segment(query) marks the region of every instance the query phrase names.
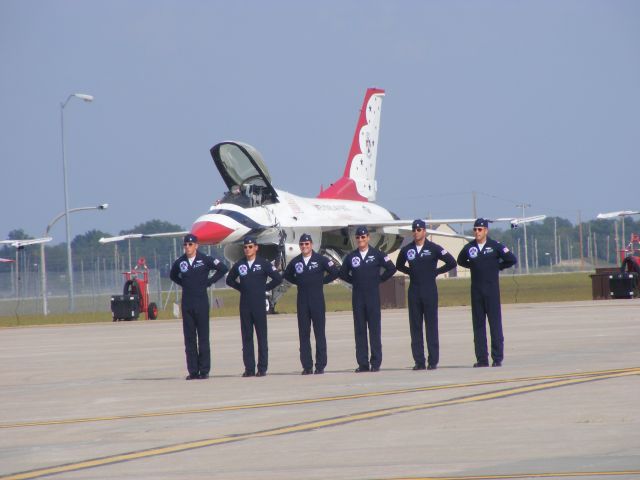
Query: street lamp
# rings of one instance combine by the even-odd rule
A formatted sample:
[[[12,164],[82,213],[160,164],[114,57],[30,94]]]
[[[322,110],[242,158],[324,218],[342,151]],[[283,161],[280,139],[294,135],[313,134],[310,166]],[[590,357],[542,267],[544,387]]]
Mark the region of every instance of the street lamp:
[[[543,254],[549,258],[549,261],[550,273],[553,273],[553,268],[552,257],[550,252],[546,252]]]
[[[64,212],[66,228],[67,257],[67,261],[69,288],[69,311],[73,312],[75,308],[74,302],[73,279],[72,257],[71,250],[71,239],[69,213],[69,201],[67,175],[67,167],[65,153],[64,124],[64,109],[69,101],[74,97],[82,100],[86,102],[92,102],[94,98],[91,94],[75,93],[68,96],[66,100],[60,104],[61,124],[62,154],[65,203],[65,212]]]
[[[43,304],[43,313],[46,317],[48,314],[47,287],[46,266],[45,249],[44,244],[40,244],[41,270],[41,280]],[[70,213],[87,210],[103,210],[107,209],[109,205],[108,202],[97,206],[73,208],[68,211]],[[44,237],[48,237],[49,232],[55,223],[68,212],[63,212],[52,219],[46,228]]]
[[[529,274],[528,247],[527,249],[527,222],[523,222],[524,232],[523,231],[524,239],[524,243],[525,265],[525,270],[526,274]],[[522,208],[522,218],[525,219],[525,209],[532,205],[524,203],[516,205],[517,208]]]

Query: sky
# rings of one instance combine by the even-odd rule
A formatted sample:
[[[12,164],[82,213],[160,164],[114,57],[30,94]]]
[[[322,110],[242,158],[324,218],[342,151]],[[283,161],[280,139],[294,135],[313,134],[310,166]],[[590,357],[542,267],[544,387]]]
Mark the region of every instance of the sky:
[[[640,2],[617,0],[318,1],[162,0],[68,1],[0,0],[0,238],[19,228],[38,238],[56,215],[64,211],[61,134],[61,104],[74,92],[94,95],[92,104],[73,98],[63,109],[70,208],[110,203],[108,210],[71,213],[72,236],[96,229],[114,234],[156,217],[188,228],[226,190],[208,152],[219,141],[239,139],[260,150],[277,189],[312,197],[342,175],[366,87],[385,88],[377,162],[378,203],[402,217],[472,217],[472,192],[477,191],[477,214],[488,217],[519,215],[518,203],[531,204],[526,213],[586,220],[605,210],[640,209],[637,168],[640,160]],[[66,239],[62,220],[50,231],[56,244]]]

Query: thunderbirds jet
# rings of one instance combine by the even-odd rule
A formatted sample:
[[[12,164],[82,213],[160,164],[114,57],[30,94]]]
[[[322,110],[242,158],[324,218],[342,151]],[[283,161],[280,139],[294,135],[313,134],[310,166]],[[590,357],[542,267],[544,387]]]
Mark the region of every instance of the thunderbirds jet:
[[[340,264],[345,255],[355,248],[355,227],[366,224],[370,232],[370,244],[386,252],[390,252],[400,248],[404,235],[409,234],[412,220],[403,220],[390,211],[375,203],[377,188],[375,176],[382,102],[385,90],[371,88],[366,91],[364,100],[343,175],[333,184],[319,193],[315,198],[301,197],[275,188],[261,155],[254,147],[242,142],[226,141],[213,146],[210,151],[213,161],[228,189],[209,211],[195,220],[190,231],[199,238],[199,243],[224,246],[224,255],[232,263],[243,257],[242,238],[249,234],[256,236],[260,249],[260,254],[283,268],[288,261],[299,254],[298,239],[303,232],[312,235],[315,249]],[[137,238],[184,235],[188,231],[145,235],[132,234],[100,239],[101,243]],[[425,219],[428,226],[450,223],[468,223],[476,220],[467,218]],[[510,222],[513,228],[522,223],[545,219],[543,215],[529,218],[499,218],[492,220]],[[432,230],[427,230],[428,235],[459,236]]]

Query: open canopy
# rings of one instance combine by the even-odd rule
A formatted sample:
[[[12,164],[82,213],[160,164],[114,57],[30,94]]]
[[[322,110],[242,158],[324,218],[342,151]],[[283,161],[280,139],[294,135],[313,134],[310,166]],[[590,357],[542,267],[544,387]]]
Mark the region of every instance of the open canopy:
[[[272,185],[270,175],[260,154],[255,148],[245,143],[228,141],[220,143],[212,147],[210,151],[214,162],[229,190],[231,196],[238,195],[250,200],[252,204],[277,203],[277,194]]]

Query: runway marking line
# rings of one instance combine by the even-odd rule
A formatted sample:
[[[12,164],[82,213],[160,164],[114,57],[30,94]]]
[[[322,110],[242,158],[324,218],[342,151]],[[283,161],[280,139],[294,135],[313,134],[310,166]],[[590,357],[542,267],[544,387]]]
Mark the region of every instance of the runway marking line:
[[[306,399],[290,400],[262,403],[234,405],[193,409],[177,410],[96,417],[10,423],[12,424],[0,424],[1,429],[47,426],[112,421],[129,419],[146,418],[232,411],[320,403],[366,398],[432,391],[492,385],[557,379],[576,378],[614,373],[619,373],[639,370],[640,367],[629,367],[629,368],[539,376],[524,377],[508,379],[489,380],[455,384],[451,384],[391,390]]]
[[[0,480],[24,480],[102,466],[175,453],[201,448],[247,440],[277,436],[287,434],[304,432],[388,416],[395,414],[407,413],[439,407],[491,400],[572,385],[640,374],[640,369],[635,369],[631,371],[549,381],[545,383],[516,387],[435,402],[404,406],[387,408],[306,422],[243,434],[235,434],[216,438],[199,440],[98,458],[62,465],[42,468],[1,477]]]
[[[633,470],[631,471],[617,471],[595,472],[557,472],[535,473],[508,474],[500,475],[455,476],[421,477],[396,477],[383,480],[496,480],[549,478],[583,477],[606,476],[639,475],[640,470]]]

